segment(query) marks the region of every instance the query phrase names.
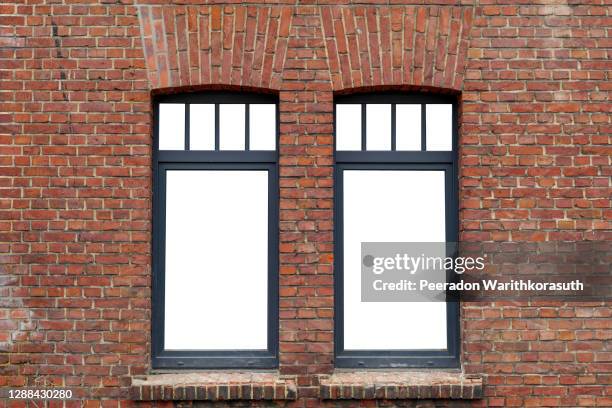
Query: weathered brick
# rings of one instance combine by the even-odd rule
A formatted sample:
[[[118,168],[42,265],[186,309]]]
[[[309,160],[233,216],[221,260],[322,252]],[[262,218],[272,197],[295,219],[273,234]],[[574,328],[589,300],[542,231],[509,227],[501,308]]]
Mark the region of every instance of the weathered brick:
[[[610,7],[594,4],[558,5],[409,5],[395,0],[393,5],[279,5],[257,1],[251,5],[184,5],[143,0],[137,7],[120,4],[48,4],[0,5],[0,83],[2,87],[0,123],[0,303],[9,309],[0,316],[0,361],[0,386],[65,384],[85,399],[196,399],[277,398],[300,399],[299,406],[320,406],[320,398],[481,398],[477,406],[610,406],[610,353],[605,351],[610,338],[609,308],[591,305],[475,304],[463,308],[463,372],[487,376],[485,388],[454,384],[375,387],[372,383],[319,384],[319,376],[333,373],[333,95],[360,86],[374,91],[420,89],[460,95],[460,223],[462,240],[489,241],[610,240],[610,169],[609,42],[605,29],[610,23]],[[180,386],[128,387],[134,375],[149,372],[151,285],[151,91],[178,92],[188,86],[226,90],[263,89],[279,94],[281,115],[280,156],[281,215],[280,236],[280,374],[297,374],[296,384]]]

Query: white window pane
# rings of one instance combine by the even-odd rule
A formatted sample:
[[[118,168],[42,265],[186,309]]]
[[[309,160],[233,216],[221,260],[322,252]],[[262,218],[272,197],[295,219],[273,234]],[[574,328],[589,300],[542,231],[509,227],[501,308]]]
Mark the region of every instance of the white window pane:
[[[276,106],[273,104],[251,104],[249,108],[249,127],[250,135],[249,144],[250,150],[275,150],[276,146]]]
[[[183,150],[185,145],[185,108],[184,104],[170,104],[160,103],[159,108],[159,150]]]
[[[344,204],[344,344],[346,349],[384,350],[389,349],[446,349],[446,304],[442,302],[361,302],[361,242],[445,242],[445,198],[444,175],[443,171],[421,171],[345,170],[343,180]]]
[[[190,104],[190,150],[215,150],[215,108],[214,104]]]
[[[448,151],[452,150],[452,104],[426,104],[426,150],[431,151]]]
[[[396,150],[409,151],[417,151],[421,150],[421,105],[417,104],[396,104]]]
[[[366,150],[391,150],[391,104],[366,104]]]
[[[267,309],[268,175],[267,171],[249,171],[177,170],[167,172],[166,195],[165,324],[164,340],[166,349],[178,350],[267,349]]]
[[[361,150],[361,105],[357,104],[336,104],[336,121],[335,125],[336,135],[336,150],[346,150],[350,151]]]
[[[219,104],[220,138],[220,150],[245,150],[245,104]]]

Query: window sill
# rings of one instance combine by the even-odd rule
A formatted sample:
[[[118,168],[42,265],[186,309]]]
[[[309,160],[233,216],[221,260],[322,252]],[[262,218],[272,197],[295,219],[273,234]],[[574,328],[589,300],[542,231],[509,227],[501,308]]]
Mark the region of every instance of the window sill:
[[[320,398],[329,400],[350,399],[358,400],[375,399],[481,399],[483,392],[482,378],[475,376],[469,376],[457,371],[337,371],[333,375],[321,379],[320,392]]]
[[[130,390],[130,396],[132,400],[141,401],[176,401],[193,400],[212,401],[241,400],[295,400],[297,396],[295,381],[291,378],[281,377],[275,372],[232,372],[216,371],[211,372],[155,374],[139,378],[134,378]]]

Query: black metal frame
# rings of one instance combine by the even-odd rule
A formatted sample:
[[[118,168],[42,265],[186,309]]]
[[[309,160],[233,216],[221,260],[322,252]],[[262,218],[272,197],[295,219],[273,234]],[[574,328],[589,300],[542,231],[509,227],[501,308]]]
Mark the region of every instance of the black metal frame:
[[[248,111],[248,103],[267,103],[276,105],[276,134],[278,147],[279,121],[278,99],[275,95],[244,93],[212,92],[190,93],[156,97],[153,104],[154,120],[153,159],[154,184],[153,189],[153,237],[152,252],[153,256],[152,307],[152,367],[158,369],[174,369],[179,368],[202,369],[246,368],[251,369],[270,369],[278,366],[278,346],[279,310],[278,295],[279,257],[278,249],[279,215],[278,148],[274,151],[248,151],[249,124]],[[219,169],[230,171],[251,170],[264,170],[268,172],[268,323],[267,331],[268,341],[267,350],[164,350],[165,274],[165,232],[166,174],[168,170],[217,170]],[[189,104],[200,103],[214,103],[216,120],[215,129],[215,151],[158,151],[159,139],[159,103],[178,103],[185,104],[185,148],[189,148]],[[247,104],[245,123],[245,151],[219,151],[219,123],[218,106],[223,103]]]
[[[335,317],[334,326],[335,354],[335,366],[341,368],[454,368],[460,367],[460,306],[457,300],[447,301],[447,350],[344,350],[344,297],[343,254],[344,250],[343,233],[343,170],[410,170],[414,171],[439,170],[445,172],[445,190],[446,198],[445,209],[447,242],[456,242],[458,238],[458,203],[457,150],[458,126],[457,99],[453,96],[412,93],[390,93],[358,94],[339,96],[334,100],[334,125],[335,123],[335,105],[345,103],[362,104],[362,151],[335,151],[335,162],[334,183],[335,187],[334,236],[335,243],[334,288]],[[392,104],[392,135],[391,151],[365,151],[365,104]],[[426,130],[425,114],[426,104],[453,104],[452,117],[453,130],[452,151],[426,151]],[[395,151],[396,142],[395,110],[396,104],[421,104],[421,151]],[[414,331],[417,336],[420,328],[414,327]]]

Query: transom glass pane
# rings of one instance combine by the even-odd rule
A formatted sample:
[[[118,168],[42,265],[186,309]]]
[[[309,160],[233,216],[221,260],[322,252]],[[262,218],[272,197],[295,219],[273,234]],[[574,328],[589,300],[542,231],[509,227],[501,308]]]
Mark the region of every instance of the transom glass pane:
[[[401,151],[417,151],[421,150],[421,104],[396,104],[396,150]]]
[[[361,118],[361,105],[357,104],[336,104],[336,121],[335,125],[336,135],[336,150],[356,151],[361,150],[362,141]]]
[[[366,104],[366,150],[391,150],[391,104]]]
[[[249,107],[249,133],[250,131],[249,146],[250,150],[275,150],[276,146],[276,105],[272,104],[251,104]]]
[[[215,150],[215,104],[190,104],[190,150]]]
[[[220,146],[220,150],[245,150],[245,104],[219,104],[219,129],[220,135],[219,139]]]
[[[426,150],[431,151],[452,151],[452,104],[427,104],[426,107]]]
[[[161,103],[159,106],[159,119],[158,123],[159,141],[159,150],[184,150],[185,144],[185,104],[169,103]]]

